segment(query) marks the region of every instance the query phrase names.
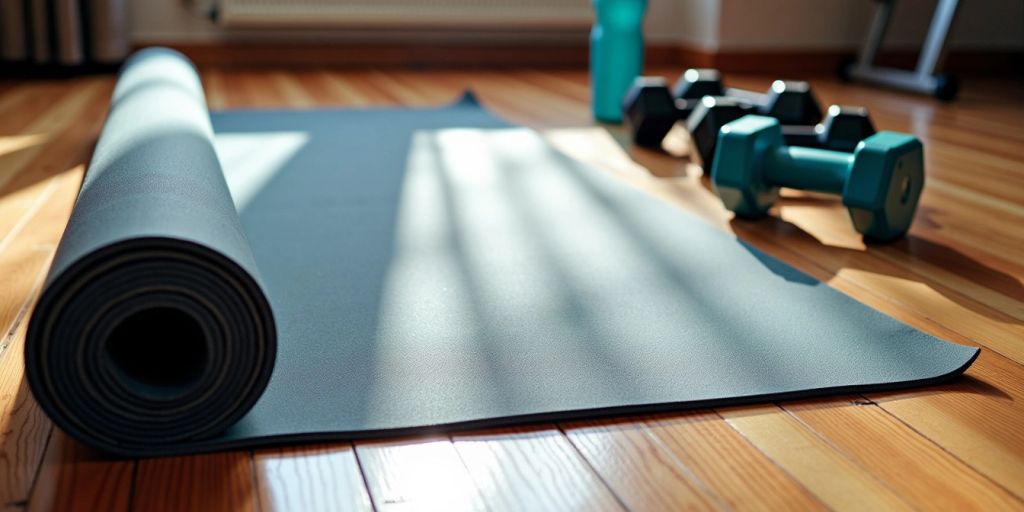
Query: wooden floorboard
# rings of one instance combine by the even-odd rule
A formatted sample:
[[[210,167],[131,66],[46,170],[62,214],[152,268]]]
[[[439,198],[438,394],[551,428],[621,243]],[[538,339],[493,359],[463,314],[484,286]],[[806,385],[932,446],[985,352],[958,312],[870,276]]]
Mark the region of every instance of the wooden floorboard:
[[[450,438],[438,438],[360,443],[356,445],[356,451],[373,506],[379,512],[398,510],[454,511],[475,511],[486,510],[497,501],[492,489],[476,486]]]
[[[102,123],[114,77],[5,83],[0,93],[0,323],[0,504],[4,510],[434,510],[705,509],[778,510],[956,508],[1024,508],[1024,255],[1024,98],[1021,84],[994,80],[966,82],[960,102],[943,105],[926,98],[821,79],[813,82],[821,102],[869,106],[878,129],[912,131],[925,142],[927,183],[917,220],[907,239],[886,246],[864,245],[835,197],[787,192],[769,220],[734,221],[711,192],[699,166],[657,152],[628,147],[621,127],[594,125],[588,113],[588,76],[575,70],[409,71],[390,69],[206,69],[202,70],[210,108],[431,105],[448,103],[470,88],[485,106],[509,121],[539,129],[559,149],[685,210],[816,277],[856,299],[924,331],[986,350],[963,379],[929,388],[810,401],[460,434],[440,437],[307,446],[135,461],[113,460],[87,450],[50,425],[24,387],[22,353],[26,318],[70,210],[81,176]],[[729,76],[729,85],[761,89],[771,84],[767,76]],[[666,145],[676,152],[686,142],[672,139]]]
[[[453,436],[454,444],[475,485],[485,497],[490,510],[592,510],[614,511],[623,509],[621,503],[602,483],[598,474],[592,470],[561,431],[551,425],[540,425],[536,427],[460,434]]]
[[[55,428],[46,449],[46,454],[35,483],[27,508],[30,512],[56,510],[62,511],[89,510],[117,512],[128,511],[136,463],[130,460],[114,460],[92,451],[71,439]]]
[[[831,446],[877,479],[884,481],[906,501],[919,510],[931,510],[948,507],[953,510],[1000,510],[1019,505],[1019,501],[1010,493],[901,421],[887,414],[875,404],[852,398],[783,404],[783,410],[819,436],[828,440]]]
[[[250,511],[259,510],[258,498],[252,453],[246,451],[198,455],[187,457],[171,457],[141,460],[136,463],[129,510],[151,512],[193,510],[217,510]]]
[[[257,451],[254,456],[256,480],[262,511],[284,511],[299,510],[311,512],[322,511],[368,511],[372,508],[353,446],[347,443],[312,447],[307,446],[266,449]]]

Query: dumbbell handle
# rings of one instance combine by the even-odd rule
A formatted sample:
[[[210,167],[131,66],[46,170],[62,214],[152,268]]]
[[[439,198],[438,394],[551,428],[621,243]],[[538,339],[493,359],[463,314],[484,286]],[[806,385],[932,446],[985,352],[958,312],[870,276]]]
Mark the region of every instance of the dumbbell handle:
[[[786,144],[792,146],[819,147],[823,145],[821,134],[818,129],[818,125],[782,125],[781,127]]]
[[[700,103],[700,99],[682,99],[676,98],[674,102],[677,118],[685,121]]]
[[[781,127],[786,144],[811,147],[822,147],[823,143],[819,129],[820,125],[797,125],[783,124]],[[675,108],[680,119],[686,119],[700,103],[701,100],[693,99],[675,99]],[[746,112],[751,113],[757,113],[757,106],[748,100],[734,97],[728,99],[739,100],[735,104]],[[743,90],[743,94],[758,95],[758,93]],[[728,89],[727,94],[740,90],[737,89]]]
[[[729,87],[724,89],[724,96],[736,99],[737,100],[751,103],[753,106],[758,107],[764,104],[766,96],[765,94],[743,89]]]
[[[835,194],[842,194],[853,163],[854,156],[850,153],[796,146],[782,146],[769,149],[762,164],[763,177],[770,185]]]

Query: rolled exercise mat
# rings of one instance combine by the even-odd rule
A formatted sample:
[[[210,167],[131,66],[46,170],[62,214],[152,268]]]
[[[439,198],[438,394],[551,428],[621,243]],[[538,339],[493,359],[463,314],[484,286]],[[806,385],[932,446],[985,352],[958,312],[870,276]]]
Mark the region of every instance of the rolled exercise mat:
[[[109,115],[29,329],[26,347],[27,376],[35,398],[59,427],[91,446],[129,456],[169,455],[290,442],[339,440],[704,407],[906,387],[939,382],[964,372],[979,350],[946,342],[887,317],[709,225],[552,149],[535,132],[511,126],[486,112],[470,97],[440,108],[207,112],[198,75],[183,56],[167,50],[146,50],[129,59],[118,81]]]

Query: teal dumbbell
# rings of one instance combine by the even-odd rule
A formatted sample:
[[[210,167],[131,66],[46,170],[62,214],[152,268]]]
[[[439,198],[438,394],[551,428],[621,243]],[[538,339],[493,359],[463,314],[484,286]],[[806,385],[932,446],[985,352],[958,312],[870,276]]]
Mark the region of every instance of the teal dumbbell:
[[[892,240],[906,233],[912,221],[924,183],[923,149],[920,141],[911,135],[894,132],[880,132],[863,140],[852,153],[785,145],[781,126],[775,118],[749,115],[726,125],[720,130],[711,177],[714,188],[726,207],[741,217],[754,218],[764,216],[778,198],[779,188],[783,187],[842,195],[842,202],[848,209],[855,228],[867,238],[882,241]]]

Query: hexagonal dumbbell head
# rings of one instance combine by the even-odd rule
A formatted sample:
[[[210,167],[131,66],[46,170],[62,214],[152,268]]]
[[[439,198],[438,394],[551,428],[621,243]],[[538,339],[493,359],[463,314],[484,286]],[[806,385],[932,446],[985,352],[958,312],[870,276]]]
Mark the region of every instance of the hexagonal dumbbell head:
[[[912,135],[894,132],[880,132],[861,141],[854,154],[854,162],[843,192],[843,203],[848,209],[855,228],[867,238],[879,241],[888,241],[903,235],[910,228],[924,183],[923,147],[919,140]]]
[[[741,217],[754,218],[764,216],[778,198],[779,188],[767,183],[762,174],[761,164],[765,158],[765,152],[785,144],[781,127],[775,119],[758,116],[747,116],[726,125],[720,129],[711,173],[713,188],[727,209],[731,210]]]
[[[777,118],[782,124],[799,125],[813,125],[821,120],[822,114],[819,104],[807,82],[799,81],[790,81],[776,80],[772,85],[764,100],[764,104],[761,110],[762,114]]]
[[[819,132],[819,137],[822,147],[840,151],[852,152],[862,140],[876,133],[866,108],[849,106],[831,105],[828,110],[825,120],[816,128]]]
[[[713,162],[715,147],[718,137],[720,128],[726,124],[740,118],[749,113],[750,108],[746,103],[732,98],[705,96],[687,120],[687,128],[691,138],[691,154],[697,154],[706,172],[710,172]]]
[[[720,73],[716,70],[712,69],[699,69],[691,68],[683,72],[673,87],[673,94],[676,99],[699,99],[705,96],[720,96],[724,95],[724,87],[722,82]]]
[[[623,102],[623,122],[630,134],[634,143],[641,146],[656,148],[660,147],[663,139],[677,120],[677,115],[674,102],[665,80],[660,77],[637,77],[625,96]]]

